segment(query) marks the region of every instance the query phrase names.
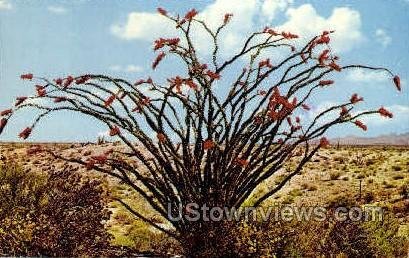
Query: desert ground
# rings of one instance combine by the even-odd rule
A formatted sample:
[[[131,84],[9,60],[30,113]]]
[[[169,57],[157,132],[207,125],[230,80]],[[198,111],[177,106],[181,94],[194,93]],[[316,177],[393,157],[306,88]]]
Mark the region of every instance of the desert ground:
[[[280,191],[269,199],[264,205],[271,205],[277,203],[303,205],[317,205],[339,201],[346,197],[356,200],[357,204],[371,204],[379,206],[393,212],[398,219],[400,226],[399,231],[409,237],[409,202],[407,190],[409,185],[409,146],[333,146],[326,149],[321,150],[304,169],[301,174],[295,177]],[[166,227],[165,221],[145,203],[143,199],[125,185],[111,178],[92,171],[87,171],[84,167],[55,159],[51,155],[44,153],[33,155],[27,155],[27,150],[32,148],[33,144],[10,143],[1,143],[0,148],[1,163],[7,160],[20,164],[27,171],[36,171],[40,173],[63,168],[69,166],[73,170],[81,171],[88,176],[104,178],[107,188],[113,196],[119,196],[133,207]],[[142,252],[150,252],[159,242],[166,248],[176,248],[174,242],[128,212],[117,202],[111,201],[108,206],[112,213],[110,220],[106,223],[106,227],[113,236],[113,245],[133,247]],[[77,157],[98,154],[110,148],[121,149],[120,145],[116,143],[92,144],[55,144],[40,144],[70,157]],[[279,173],[258,188],[254,195],[267,191],[280,177]],[[285,169],[289,169],[296,164],[290,162]],[[251,197],[247,202],[251,204]]]

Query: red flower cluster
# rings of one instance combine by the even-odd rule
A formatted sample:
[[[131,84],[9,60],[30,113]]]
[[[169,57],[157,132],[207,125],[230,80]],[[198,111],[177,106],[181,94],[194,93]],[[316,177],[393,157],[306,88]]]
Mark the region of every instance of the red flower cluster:
[[[340,116],[344,116],[348,114],[348,109],[344,106],[341,107]]]
[[[12,109],[5,109],[7,110],[2,110],[4,111],[0,112],[0,116],[6,116],[10,114],[12,114],[13,110],[12,112]]]
[[[149,78],[146,80],[141,79],[135,82],[134,85],[135,86],[142,85],[140,84],[147,83],[152,84],[153,81],[152,81],[151,77],[147,77]]]
[[[2,118],[0,121],[0,134],[2,133],[4,129],[7,124],[8,120],[6,118]]]
[[[74,79],[71,75],[66,78],[65,79],[64,84],[63,82],[63,87],[66,88],[71,85],[72,82],[74,82]]]
[[[166,136],[162,133],[157,133],[157,137],[160,143],[161,141],[162,143],[166,141]]]
[[[15,106],[17,107],[18,106],[24,102],[24,101],[28,98],[24,96],[22,97],[17,97],[16,100]]]
[[[164,47],[165,46],[169,46],[173,48],[174,48],[179,44],[180,40],[179,38],[171,38],[167,39],[163,38],[160,38],[154,41],[154,49],[155,51]]]
[[[152,69],[156,69],[157,66],[160,62],[165,56],[166,54],[164,52],[160,52],[152,64]]]
[[[220,75],[220,74],[214,72],[209,70],[207,70],[206,75],[210,77],[211,79],[215,80],[219,80],[221,76]]]
[[[114,126],[114,127],[110,129],[109,135],[112,137],[113,136],[119,135],[120,134],[120,130],[118,126]]]
[[[379,108],[378,112],[379,112],[381,116],[392,118],[393,118],[393,114],[389,111],[387,110],[383,107],[382,107],[380,108]]]
[[[22,74],[20,77],[21,79],[26,80],[32,80],[33,78],[33,74],[31,73],[27,74]]]
[[[199,13],[194,9],[191,10],[186,13],[184,18],[189,21],[190,21]]]
[[[289,112],[290,114],[297,104],[297,100],[295,97],[292,102],[289,102],[287,98],[283,96],[281,96],[279,91],[277,87],[275,87],[272,95],[270,98],[268,106],[269,111],[268,114],[273,121],[284,118],[284,117],[289,114]],[[282,107],[280,110],[280,106]],[[278,111],[275,110],[278,109]]]
[[[324,62],[329,59],[328,53],[329,55],[330,50],[326,49],[318,56],[318,60],[320,64],[320,65],[324,66],[325,64]]]
[[[293,34],[289,32],[282,32],[281,35],[286,39],[291,39],[298,38],[299,36],[295,34]]]
[[[265,27],[263,31],[263,33],[267,33],[273,36],[276,36],[281,35],[272,29],[268,27]]]
[[[224,16],[224,18],[223,23],[226,24],[228,23],[233,15],[232,13],[226,13]]]
[[[91,80],[91,77],[87,75],[83,75],[85,76],[82,76],[76,79],[75,82],[77,85],[86,83],[90,78]]]
[[[397,74],[396,76],[394,76],[393,80],[395,85],[399,92],[400,90],[401,92],[401,85],[400,78]]]
[[[23,139],[27,139],[30,135],[32,131],[33,130],[29,127],[25,128],[21,133],[20,131],[19,137]]]
[[[332,80],[323,80],[319,81],[319,83],[320,86],[325,86],[333,84],[335,82]]]
[[[111,106],[111,105],[116,98],[116,95],[110,95],[112,96],[108,97],[108,99],[106,99],[104,103],[105,107],[107,107]]]
[[[327,65],[334,70],[339,72],[341,71],[341,67],[333,61],[330,61],[332,62]]]
[[[268,57],[267,59],[259,62],[259,68],[267,67],[271,69],[272,67],[273,69],[272,63],[271,65],[270,60]]]
[[[328,44],[330,41],[329,33],[331,32],[325,31],[321,34],[321,35],[316,41],[315,39],[315,44]],[[330,31],[332,32],[334,31]]]
[[[169,82],[171,87],[173,88],[174,87],[176,88],[176,92],[179,94],[183,93],[182,92],[181,88],[184,82],[184,79],[179,76],[176,76],[176,77],[169,79],[168,78],[168,82]]]
[[[360,121],[361,120],[356,120],[354,123],[354,124],[362,129],[362,130],[367,131],[367,126]]]
[[[198,85],[191,79],[188,79],[184,81],[187,86],[192,89],[196,90],[198,89]]]
[[[36,85],[36,90],[37,94],[39,97],[43,97],[46,96],[46,91],[45,87],[40,85]]]
[[[208,139],[203,142],[203,146],[204,150],[206,150],[211,149],[215,147],[215,144],[213,140],[209,139]]]
[[[179,94],[182,94],[182,85],[184,84],[190,88],[194,90],[197,90],[198,88],[197,84],[191,79],[184,79],[179,76],[177,76],[175,77],[167,80],[172,88],[176,88],[176,92]]]
[[[330,144],[330,143],[326,137],[322,137],[320,140],[319,146],[323,148],[325,148],[329,146]]]
[[[158,13],[159,13],[164,16],[167,16],[167,11],[164,9],[160,7],[157,8]]]
[[[363,97],[357,97],[359,96],[355,93],[351,96],[350,101],[353,105],[354,104],[356,103],[364,100]]]
[[[58,78],[54,80],[57,85],[61,86],[63,82],[63,79],[62,78]]]

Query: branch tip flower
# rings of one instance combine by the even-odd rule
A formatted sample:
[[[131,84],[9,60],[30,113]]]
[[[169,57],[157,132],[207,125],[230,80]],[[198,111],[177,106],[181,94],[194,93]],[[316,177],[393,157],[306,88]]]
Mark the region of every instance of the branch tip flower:
[[[393,78],[393,81],[398,91],[401,91],[401,84],[400,77],[397,75],[396,74]]]
[[[356,103],[364,100],[363,97],[358,97],[358,94],[355,93],[351,96],[350,101],[353,105],[354,104]]]
[[[167,11],[164,9],[160,7],[157,8],[158,13],[164,16],[167,16]]]
[[[379,112],[381,116],[392,118],[393,118],[393,114],[389,111],[387,110],[383,107],[382,107],[380,108],[379,108],[378,112]]]
[[[166,141],[166,136],[162,133],[157,133],[157,137],[160,143],[161,142],[162,143]]]
[[[13,113],[12,109],[5,109],[7,110],[2,110],[4,111],[0,112],[0,116],[6,116]]]
[[[367,131],[367,126],[360,121],[361,120],[356,120],[354,123],[354,124],[362,129],[362,130]]]
[[[112,137],[120,134],[120,130],[118,126],[114,126],[114,127],[110,129],[109,135]]]
[[[23,74],[19,77],[23,80],[32,80],[33,78],[33,74],[31,73],[27,73],[29,74]]]
[[[3,117],[0,121],[0,134],[2,133],[6,125],[7,125],[8,119],[4,118]]]
[[[21,133],[20,131],[19,137],[23,139],[27,139],[30,135],[32,131],[32,128],[28,127],[26,127]]]

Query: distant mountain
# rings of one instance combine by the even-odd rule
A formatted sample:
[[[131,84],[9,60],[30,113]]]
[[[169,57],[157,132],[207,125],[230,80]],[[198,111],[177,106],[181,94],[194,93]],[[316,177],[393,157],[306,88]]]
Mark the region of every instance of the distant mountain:
[[[396,134],[382,135],[375,137],[363,137],[349,136],[338,138],[334,138],[329,141],[334,145],[338,143],[338,141],[340,145],[409,145],[409,133],[405,133],[403,134]]]

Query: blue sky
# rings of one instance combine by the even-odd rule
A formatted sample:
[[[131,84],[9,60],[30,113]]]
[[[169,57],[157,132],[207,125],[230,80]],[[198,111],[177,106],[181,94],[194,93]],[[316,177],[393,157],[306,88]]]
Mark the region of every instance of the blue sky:
[[[102,73],[123,77],[132,81],[149,76],[163,78],[176,73],[179,67],[165,62],[157,72],[153,73],[150,67],[153,57],[152,40],[160,35],[172,35],[171,29],[161,23],[156,13],[156,7],[160,6],[174,13],[184,13],[194,6],[212,24],[218,22],[226,11],[231,10],[234,15],[229,32],[222,43],[227,56],[234,50],[246,34],[253,30],[260,29],[266,24],[279,28],[287,29],[307,36],[325,29],[335,29],[337,33],[333,44],[343,63],[360,63],[391,68],[403,81],[403,90],[400,94],[395,90],[389,76],[361,71],[350,72],[337,79],[336,88],[317,98],[314,107],[318,111],[321,107],[346,98],[356,91],[368,101],[359,108],[364,109],[384,105],[396,115],[392,121],[373,116],[365,121],[369,127],[366,133],[351,125],[339,127],[329,132],[330,137],[347,135],[372,136],[383,134],[409,132],[409,93],[407,89],[409,76],[409,0],[379,1],[348,1],[246,0],[236,2],[224,0],[210,1],[147,1],[125,0],[118,1],[54,0],[22,1],[0,0],[0,110],[11,107],[16,96],[26,95],[32,91],[31,84],[20,80],[19,74],[31,72],[39,76],[54,78],[71,74]],[[107,130],[96,121],[69,113],[62,113],[48,118],[34,131],[30,141],[94,141],[98,134]],[[33,112],[23,112],[11,120],[9,125],[0,137],[0,141],[18,141],[17,133],[33,122]],[[198,42],[200,49],[206,49],[206,44]]]

